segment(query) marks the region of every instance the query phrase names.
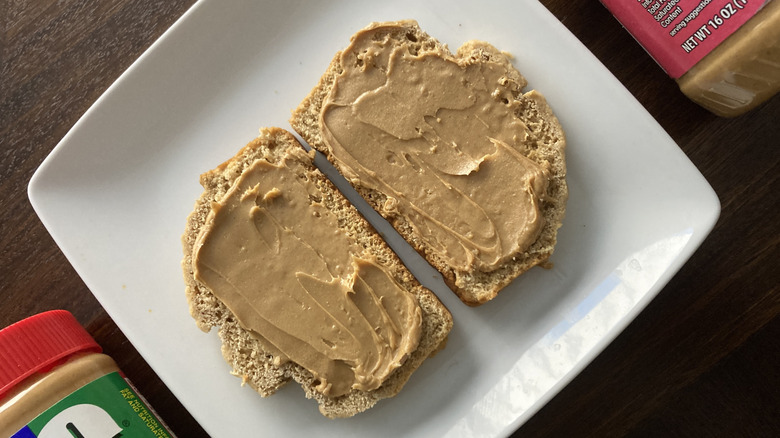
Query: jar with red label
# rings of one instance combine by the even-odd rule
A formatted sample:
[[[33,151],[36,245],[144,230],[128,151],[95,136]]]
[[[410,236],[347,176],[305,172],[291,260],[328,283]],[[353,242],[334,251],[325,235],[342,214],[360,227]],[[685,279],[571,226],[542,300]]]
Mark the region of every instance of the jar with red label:
[[[780,0],[602,0],[601,1],[679,86],[683,93],[697,103],[718,115],[728,117],[740,115],[768,100],[780,90]]]

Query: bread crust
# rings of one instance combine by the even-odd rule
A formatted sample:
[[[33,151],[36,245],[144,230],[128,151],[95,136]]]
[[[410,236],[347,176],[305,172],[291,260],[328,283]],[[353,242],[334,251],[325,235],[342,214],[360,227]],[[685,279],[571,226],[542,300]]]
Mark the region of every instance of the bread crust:
[[[264,397],[269,396],[290,381],[296,381],[301,385],[307,397],[318,401],[320,413],[330,418],[349,417],[372,407],[377,401],[396,395],[417,367],[427,358],[443,347],[452,325],[451,314],[432,292],[421,286],[377,233],[326,177],[308,161],[306,174],[298,176],[313,179],[320,190],[321,202],[339,218],[339,226],[358,243],[364,255],[371,255],[388,269],[399,283],[414,295],[422,311],[422,326],[420,344],[403,365],[392,373],[379,389],[369,392],[356,390],[339,397],[327,397],[316,391],[313,375],[302,367],[290,362],[275,366],[271,353],[266,352],[250,331],[241,326],[229,309],[202,283],[195,279],[192,266],[192,259],[195,242],[201,229],[206,222],[212,203],[222,198],[242,171],[257,160],[265,160],[277,164],[291,149],[303,148],[291,133],[279,128],[263,128],[259,136],[243,148],[233,157],[216,168],[201,175],[200,182],[205,189],[188,218],[182,241],[184,254],[182,265],[186,287],[186,296],[191,314],[200,329],[206,332],[217,326],[222,343],[222,354],[231,367],[234,374]]]
[[[410,39],[416,41],[414,48],[416,54],[437,53],[462,63],[497,62],[506,66],[517,88],[511,90],[516,108],[515,116],[527,126],[530,135],[523,155],[550,168],[550,177],[547,191],[541,199],[541,210],[545,223],[539,238],[524,252],[489,272],[477,270],[459,271],[442,259],[427,246],[404,216],[385,208],[386,194],[360,185],[359,181],[349,181],[358,193],[399,232],[410,245],[441,273],[446,283],[463,302],[471,306],[480,305],[494,298],[500,290],[524,272],[537,265],[547,266],[557,241],[557,231],[562,224],[568,194],[565,157],[566,139],[562,127],[543,96],[535,90],[522,92],[528,82],[512,65],[506,54],[486,42],[470,41],[462,45],[454,55],[444,45],[421,30],[414,20],[388,23],[373,23],[367,27],[377,33],[376,38],[382,39],[387,35],[394,41],[408,44]],[[338,76],[343,70],[341,63],[342,52],[338,51],[315,87],[293,112],[290,121],[291,125],[311,147],[323,153],[342,174],[352,174],[344,168],[323,140],[320,124],[320,114]]]

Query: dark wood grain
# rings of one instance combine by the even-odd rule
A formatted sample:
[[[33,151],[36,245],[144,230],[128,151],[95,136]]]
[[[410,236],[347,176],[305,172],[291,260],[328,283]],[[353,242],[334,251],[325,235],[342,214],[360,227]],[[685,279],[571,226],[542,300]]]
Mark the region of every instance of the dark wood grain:
[[[713,186],[722,204],[722,214],[710,237],[640,316],[568,386],[516,432],[516,436],[544,437],[613,436],[654,437],[771,437],[780,435],[780,276],[779,272],[780,222],[780,96],[748,114],[734,119],[717,118],[689,101],[597,1],[543,0],[544,4],[588,47],[670,134]],[[194,1],[110,0],[101,2],[37,0],[0,2],[0,327],[52,307],[70,310],[130,377],[175,433],[182,437],[207,436],[125,338],[78,277],[33,212],[26,195],[27,182],[42,160],[111,83],[191,5]]]

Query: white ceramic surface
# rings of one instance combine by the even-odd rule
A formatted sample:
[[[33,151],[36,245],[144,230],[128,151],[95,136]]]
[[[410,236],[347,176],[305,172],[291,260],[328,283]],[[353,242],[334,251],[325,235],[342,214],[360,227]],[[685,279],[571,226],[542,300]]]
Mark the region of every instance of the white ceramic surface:
[[[308,436],[503,436],[517,428],[564,386],[616,336],[657,293],[700,244],[717,220],[720,205],[710,186],[669,137],[608,71],[540,4],[532,0],[491,2],[397,1],[268,2],[203,0],[194,6],[116,81],[62,140],[32,178],[28,192],[36,212],[86,284],[146,360],[209,433],[215,437],[304,434]],[[199,332],[189,315],[183,292],[180,237],[187,216],[201,191],[197,176],[233,155],[262,125],[287,127],[290,112],[316,83],[335,52],[347,45],[349,36],[370,21],[416,18],[424,29],[453,48],[470,39],[484,39],[515,55],[515,65],[548,99],[567,132],[570,200],[551,271],[537,268],[515,281],[495,300],[479,308],[467,308],[443,285],[442,280],[384,225],[378,224],[421,281],[436,292],[453,313],[455,324],[446,350],[424,363],[397,397],[379,403],[374,409],[347,420],[326,421],[296,385],[291,385],[265,400],[228,373],[216,334]]]

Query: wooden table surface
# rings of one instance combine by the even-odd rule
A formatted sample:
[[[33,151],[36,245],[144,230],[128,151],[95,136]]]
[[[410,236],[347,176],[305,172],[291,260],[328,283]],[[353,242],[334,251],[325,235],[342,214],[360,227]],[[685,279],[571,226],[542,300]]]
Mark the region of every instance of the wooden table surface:
[[[689,101],[597,1],[541,1],[605,64],[682,148],[714,188],[722,204],[722,215],[708,239],[658,296],[602,354],[517,432],[517,436],[543,437],[608,436],[661,437],[780,437],[780,303],[778,265],[780,186],[780,95],[745,116],[732,119],[717,118]],[[56,308],[69,309],[114,359],[179,437],[207,436],[148,366],[94,298],[61,253],[31,208],[26,192],[28,181],[43,159],[111,83],[191,5],[193,1],[112,0],[93,2],[78,0],[31,0],[0,2],[0,282],[0,328],[38,312]]]

